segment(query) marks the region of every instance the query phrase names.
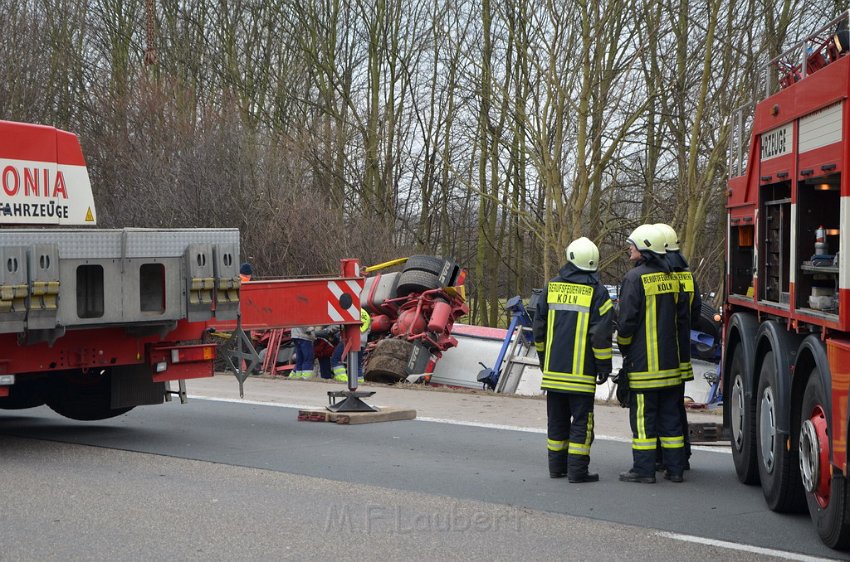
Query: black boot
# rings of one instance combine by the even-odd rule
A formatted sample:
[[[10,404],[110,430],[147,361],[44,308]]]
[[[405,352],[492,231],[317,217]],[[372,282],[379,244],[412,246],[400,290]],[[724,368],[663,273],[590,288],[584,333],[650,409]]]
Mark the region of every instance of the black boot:
[[[599,481],[599,475],[596,473],[586,473],[573,476],[568,476],[568,481],[571,483],[584,483],[595,482]]]
[[[567,476],[567,472],[554,472],[550,471],[550,478],[562,478]]]
[[[683,475],[679,473],[673,473],[669,471],[665,471],[664,478],[671,481],[675,483],[679,483],[683,482]]]
[[[630,471],[620,473],[619,480],[624,482],[645,483],[656,483],[656,479],[654,475],[642,475],[632,470],[628,470]]]

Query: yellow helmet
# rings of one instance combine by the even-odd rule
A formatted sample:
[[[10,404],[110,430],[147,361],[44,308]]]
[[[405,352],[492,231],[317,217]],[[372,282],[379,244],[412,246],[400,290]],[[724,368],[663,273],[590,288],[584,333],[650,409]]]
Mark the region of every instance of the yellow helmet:
[[[656,254],[662,255],[666,254],[666,239],[663,233],[653,225],[647,224],[643,224],[634,229],[627,239],[628,242],[634,244],[639,251],[649,251]]]
[[[680,249],[678,236],[676,232],[670,225],[663,223],[658,223],[653,225],[663,233],[666,241],[666,251],[677,251]]]
[[[569,244],[565,251],[568,262],[573,264],[579,269],[586,271],[597,271],[599,264],[599,251],[596,245],[592,241],[585,237],[580,237]]]

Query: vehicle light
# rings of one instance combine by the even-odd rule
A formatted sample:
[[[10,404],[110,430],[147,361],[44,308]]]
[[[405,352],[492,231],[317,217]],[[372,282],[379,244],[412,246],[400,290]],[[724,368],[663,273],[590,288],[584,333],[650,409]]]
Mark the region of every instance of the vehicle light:
[[[176,364],[180,362],[180,354],[178,349],[172,349],[171,352],[171,362]]]
[[[0,375],[0,386],[7,386],[15,384],[15,375],[11,374],[7,374],[9,375]]]
[[[161,373],[167,370],[167,362],[163,361],[161,362],[156,363],[155,368],[156,373]]]
[[[714,315],[714,319],[716,322],[720,322],[722,319],[721,315],[720,314],[716,314]]]

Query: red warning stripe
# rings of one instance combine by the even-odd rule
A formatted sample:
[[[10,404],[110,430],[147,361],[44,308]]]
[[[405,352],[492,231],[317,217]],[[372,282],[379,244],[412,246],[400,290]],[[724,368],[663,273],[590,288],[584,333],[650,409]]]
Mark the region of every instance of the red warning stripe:
[[[85,166],[85,161],[76,135],[50,126],[20,123],[0,120],[0,158],[42,162],[53,162],[64,165]]]

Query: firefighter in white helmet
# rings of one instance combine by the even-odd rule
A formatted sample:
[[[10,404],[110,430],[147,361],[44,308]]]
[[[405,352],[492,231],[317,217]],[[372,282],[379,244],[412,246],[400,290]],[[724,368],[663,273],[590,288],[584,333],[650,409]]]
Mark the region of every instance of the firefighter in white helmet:
[[[653,225],[664,234],[666,243],[666,258],[672,273],[679,280],[681,293],[678,311],[680,320],[679,331],[680,371],[683,383],[694,380],[693,368],[690,359],[690,331],[695,328],[696,320],[700,317],[702,304],[699,288],[689,268],[687,260],[681,255],[679,238],[675,230],[669,224],[660,223]],[[691,454],[687,417],[684,401],[684,383],[683,385],[679,408],[684,440],[685,458],[685,471],[690,469],[689,461]],[[660,449],[656,456],[656,469],[663,469],[663,463]]]
[[[664,463],[666,467],[665,478],[674,482],[683,482],[684,444],[678,405],[680,401],[682,381],[678,340],[678,303],[680,295],[679,282],[671,273],[665,257],[665,235],[652,225],[641,225],[634,230],[628,239],[630,259],[637,263],[624,277],[620,294],[617,341],[623,357],[623,363],[631,393],[629,400],[633,458],[632,468],[620,474],[620,481],[647,483],[655,483],[656,440],[660,438]]]
[[[607,291],[598,279],[599,250],[591,240],[581,236],[566,248],[567,263],[547,285],[544,298],[537,303],[533,325],[533,334],[543,373],[541,388],[547,391],[548,435],[548,464],[551,478],[567,477],[571,483],[596,482],[599,474],[589,473],[590,448],[593,438],[593,409],[596,384],[601,384],[610,376],[612,355],[613,306]]]

